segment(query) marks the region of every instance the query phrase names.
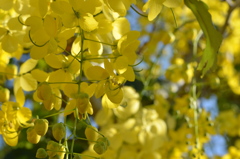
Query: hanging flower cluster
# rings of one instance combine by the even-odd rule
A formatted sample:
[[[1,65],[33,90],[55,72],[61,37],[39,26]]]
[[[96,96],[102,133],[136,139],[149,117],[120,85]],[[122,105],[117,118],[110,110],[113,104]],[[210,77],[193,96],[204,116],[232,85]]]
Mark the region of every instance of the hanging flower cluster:
[[[17,146],[20,132],[24,130],[28,141],[33,144],[38,144],[42,138],[47,137],[46,146],[38,149],[36,153],[37,158],[79,159],[84,158],[123,159],[131,157],[139,159],[144,158],[158,159],[163,158],[180,158],[184,156],[198,158],[208,158],[202,152],[204,145],[216,131],[209,113],[199,108],[197,90],[198,86],[196,68],[205,70],[203,75],[216,64],[216,53],[221,42],[221,37],[212,24],[211,17],[203,2],[199,0],[150,0],[141,2],[134,0],[1,0],[0,5],[0,133],[7,145]],[[219,77],[227,77],[227,84],[235,94],[239,94],[238,72],[231,58],[221,58],[220,62],[223,67],[218,70]],[[239,135],[239,125],[236,121],[239,117],[230,111],[220,113],[215,122],[220,125],[219,132],[234,137]],[[130,8],[143,17],[139,19],[141,27],[147,29],[140,32],[132,29],[129,21],[126,17]],[[171,58],[171,66],[163,72],[159,71],[161,67],[157,60],[167,51],[174,54]],[[26,97],[38,104],[43,112],[48,112],[45,116],[32,116],[32,111],[26,101]],[[142,82],[144,88],[137,93],[130,87],[124,85],[135,81],[137,79]],[[195,59],[204,46],[203,59],[200,63],[201,67],[195,62],[188,59]],[[75,152],[75,144],[80,142],[86,144],[85,152]],[[213,89],[217,87],[219,83],[217,77],[207,76]],[[230,147],[229,153],[225,158],[239,156],[238,149]],[[147,69],[142,71],[139,78],[136,74],[138,65],[143,61]],[[234,52],[239,51],[238,44],[231,48],[227,42],[222,49]],[[158,86],[160,73],[169,85]],[[231,34],[228,38],[236,44],[240,40]],[[236,22],[232,28],[234,34],[239,35]],[[200,29],[203,30],[207,43],[202,42]],[[103,109],[99,110],[94,104],[94,99]],[[138,63],[139,56],[144,52],[144,59]],[[164,21],[154,21],[160,14]],[[178,27],[176,22],[184,20],[183,24]],[[140,38],[147,39],[145,44],[140,42]],[[98,126],[92,123],[92,114]],[[230,126],[226,121],[226,117],[232,121]],[[189,57],[189,52],[194,52],[194,57]],[[165,87],[169,87],[169,93],[164,92]],[[224,20],[219,16],[218,25]],[[175,48],[167,48],[172,43]],[[226,11],[225,4],[222,10]],[[166,12],[165,8],[173,13]],[[182,7],[184,2],[187,7]],[[239,18],[234,14],[234,19]],[[186,24],[192,23],[191,27]],[[213,5],[209,0],[209,5]]]

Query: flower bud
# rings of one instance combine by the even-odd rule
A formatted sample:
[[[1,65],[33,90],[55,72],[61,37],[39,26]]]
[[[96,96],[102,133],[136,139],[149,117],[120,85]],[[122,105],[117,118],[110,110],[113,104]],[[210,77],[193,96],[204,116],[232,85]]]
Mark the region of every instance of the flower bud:
[[[108,138],[103,137],[99,137],[101,138],[98,138],[97,142],[94,146],[93,148],[95,152],[99,154],[100,155],[104,153],[107,149],[109,145],[110,145],[108,140],[106,139]]]
[[[64,146],[63,145],[53,141],[49,141],[47,145],[47,153],[49,157],[49,159],[64,159],[65,151],[66,151]]]
[[[40,140],[41,136],[37,134],[34,128],[35,127],[31,127],[27,129],[27,139],[30,143],[35,144],[37,144]]]
[[[88,94],[84,93],[79,93],[81,94],[77,94],[75,98],[76,100],[76,105],[78,109],[79,113],[83,114],[87,112],[89,105],[90,104]]]
[[[59,148],[59,152],[57,152],[57,157],[58,155],[60,159],[64,159],[66,149],[65,151],[65,149],[64,145],[61,145],[60,143]]]
[[[41,136],[44,136],[46,133],[48,129],[48,121],[45,119],[38,119],[36,120],[35,120],[34,124],[34,128],[37,134]]]
[[[8,64],[5,69],[7,79],[9,79],[9,80],[14,78],[14,77],[17,73],[17,71],[18,69],[16,65],[12,64]]]
[[[107,149],[105,144],[103,143],[96,143],[93,148],[96,153],[100,155],[104,153]]]
[[[37,151],[36,156],[36,158],[46,158],[47,157],[47,153],[45,149],[41,148],[40,147]]]
[[[57,152],[59,148],[59,144],[58,143],[53,141],[49,141],[47,145],[47,149],[46,147],[47,151],[47,153],[49,157],[53,157],[58,154],[57,153]]]
[[[101,137],[99,138],[98,138],[97,142],[101,142],[105,144],[107,148],[110,144],[109,141],[106,137]]]
[[[45,82],[41,83],[37,89],[37,95],[39,99],[44,100],[50,100],[50,99],[52,95],[52,90],[49,84]]]
[[[52,110],[54,107],[54,98],[51,86],[48,83],[44,82],[42,83],[41,83],[37,89],[37,97],[43,101],[43,103],[44,107],[48,110]]]
[[[88,125],[85,130],[85,134],[86,138],[90,141],[96,141],[98,137],[98,135],[97,130],[98,132],[97,128],[94,127],[90,125]]]
[[[4,88],[0,86],[0,102],[5,102],[9,100],[10,95],[10,91],[6,88]]]
[[[53,137],[58,141],[59,141],[65,137],[66,133],[66,129],[63,123],[55,123],[57,124],[53,125],[52,130]]]

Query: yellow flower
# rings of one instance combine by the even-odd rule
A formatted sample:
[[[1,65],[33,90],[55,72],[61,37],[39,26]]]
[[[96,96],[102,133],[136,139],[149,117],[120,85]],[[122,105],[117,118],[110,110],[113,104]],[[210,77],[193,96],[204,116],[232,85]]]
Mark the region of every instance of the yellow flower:
[[[162,8],[163,4],[163,2],[166,0],[148,0],[148,2],[143,6],[143,10],[145,13],[148,9],[149,11],[148,16],[148,20],[151,21],[155,19],[160,12]]]
[[[85,82],[82,82],[79,87],[77,84],[66,84],[66,85],[63,91],[70,99],[64,111],[64,116],[68,115],[74,112],[75,109],[77,108],[78,111],[81,116],[79,116],[84,118],[87,113],[92,115],[93,113],[92,105],[91,105],[90,101],[90,97],[92,97],[95,91],[96,85],[96,84],[92,83],[94,84],[89,85]]]
[[[22,106],[15,102],[9,101],[2,104],[4,105],[1,106],[0,115],[0,134],[2,134],[4,140],[8,145],[12,146],[16,146],[18,141],[18,133],[19,127],[27,127],[31,125],[32,124],[27,123],[31,118],[32,117],[32,113],[30,109]]]
[[[116,14],[118,14],[118,16],[125,16],[127,12],[127,11],[130,7],[131,4],[135,4],[136,2],[136,0],[103,0],[103,2],[109,9],[110,10],[114,12]]]
[[[130,81],[134,81],[135,79],[135,75],[133,69],[131,65],[135,65],[134,64],[137,58],[136,51],[141,41],[137,40],[140,34],[138,31],[130,31],[127,33],[118,41],[116,53],[115,51],[114,53],[120,56],[114,62],[114,66],[115,70],[127,80]]]
[[[183,0],[148,0],[143,7],[143,10],[145,13],[148,9],[149,11],[148,16],[148,20],[151,21],[155,19],[161,11],[163,6],[163,5],[169,8],[174,8],[180,6],[183,2]]]
[[[34,99],[39,102],[42,102],[46,110],[52,110],[54,107],[57,111],[58,110],[61,108],[62,101],[61,98],[62,96],[60,90],[57,88],[52,88],[48,83],[44,82],[40,84],[36,92],[35,93]]]
[[[81,0],[70,0],[69,3],[61,1],[56,1],[51,4],[52,7],[55,12],[59,14],[62,17],[62,21],[64,26],[70,28],[74,27],[79,26],[85,31],[89,32],[98,28],[98,23],[93,16],[101,11],[101,4],[99,0],[93,0],[89,1]],[[65,7],[63,8],[60,7],[64,4]]]

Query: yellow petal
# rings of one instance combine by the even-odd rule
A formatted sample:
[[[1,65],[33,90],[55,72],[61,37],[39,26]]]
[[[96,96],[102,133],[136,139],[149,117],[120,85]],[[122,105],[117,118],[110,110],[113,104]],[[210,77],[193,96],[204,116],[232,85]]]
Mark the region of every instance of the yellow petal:
[[[41,46],[47,43],[50,39],[50,37],[47,33],[43,27],[40,27],[39,29],[34,32],[31,31],[30,34],[32,41],[37,45]]]
[[[34,79],[32,75],[29,73],[23,75],[20,77],[20,81],[21,87],[24,89],[22,90],[28,91],[32,91],[37,89],[37,83],[36,79]]]
[[[101,43],[97,43],[92,41],[87,41],[83,44],[85,45],[86,44],[88,48],[91,55],[101,55],[103,51],[103,47]],[[95,34],[85,34],[86,38],[89,39],[97,41],[101,41],[100,40]]]
[[[57,25],[57,21],[56,18],[50,15],[46,15],[45,19],[44,17],[44,22],[43,24],[44,28],[49,36],[54,37],[56,36],[58,27]]]
[[[48,53],[62,53],[62,49],[60,52],[56,52],[59,50],[58,46],[58,42],[54,39],[56,38],[51,37],[48,43],[47,42],[48,46]],[[66,45],[62,43],[61,45]]]
[[[113,25],[112,27],[112,22],[108,19],[99,18],[98,20],[97,18],[98,24],[98,31],[97,29],[98,34],[106,34],[112,31]]]
[[[23,106],[25,102],[25,95],[21,87],[19,89],[18,87],[18,91],[17,89],[15,93],[14,93],[17,103],[19,103],[20,106]]]
[[[33,33],[37,31],[38,29],[42,27],[43,23],[43,21],[40,17],[36,16],[31,16],[28,18],[27,19],[25,22],[25,25],[31,26],[31,33]]]
[[[89,89],[88,88],[88,83],[84,82],[81,82],[80,87],[80,92],[84,92],[85,94],[85,90]]]
[[[81,17],[79,22],[82,29],[87,32],[90,32],[98,28],[98,23],[95,19],[92,14],[88,14],[84,15],[83,17]]]
[[[32,116],[32,112],[29,108],[23,107],[21,109],[17,111],[17,117],[20,122],[24,124],[26,122],[30,120]]]
[[[78,85],[76,84],[66,84],[63,89],[64,94],[69,97],[74,97],[72,96],[78,92]]]
[[[60,110],[60,109],[62,105],[62,98],[61,100],[62,96],[62,95],[59,89],[55,88],[54,90],[53,88],[53,92],[55,97],[54,103],[54,107],[56,110]]]
[[[5,71],[7,74],[6,75],[7,79],[11,79],[15,78],[15,77],[17,74],[18,69],[17,65],[12,64],[8,64],[5,69]]]
[[[54,12],[55,13],[59,14],[68,13],[72,13],[72,8],[70,4],[66,1],[62,0],[56,0],[58,1],[53,1],[50,6],[51,6],[51,8]]]
[[[110,61],[106,59],[104,59],[104,66],[107,71],[108,72],[110,76],[114,76],[115,75],[113,71],[113,67],[112,63],[108,62]]]
[[[80,54],[81,46],[81,38],[79,35],[74,41],[72,45],[71,51],[72,55],[74,55],[75,56]]]
[[[127,80],[133,82],[135,81],[135,75],[134,71],[132,67],[128,66],[128,67],[127,71],[122,74],[123,77]]]
[[[45,58],[44,58],[47,64],[53,68],[62,68],[64,60],[64,59],[62,55],[51,54],[47,54],[49,55],[45,56]]]
[[[109,8],[115,12],[116,12],[121,16],[125,16],[127,11],[125,7],[123,2],[118,0],[104,0],[105,4],[107,4]]]
[[[26,73],[30,71],[37,65],[38,61],[33,59],[29,59],[23,63],[20,68],[20,72],[19,73],[21,74]]]
[[[8,10],[12,8],[13,6],[13,0],[1,0],[0,3],[0,8],[7,11]]]
[[[114,90],[110,90],[106,92],[108,98],[111,102],[116,104],[120,104],[123,98],[123,92],[121,88]]]
[[[48,51],[48,49],[49,45],[47,44],[41,47],[35,46],[35,45],[31,48],[30,53],[31,58],[37,60],[41,59],[47,55]]]
[[[167,0],[162,4],[169,8],[175,8],[181,6],[183,2],[183,0]]]
[[[103,108],[115,108],[119,106],[119,104],[116,104],[110,101],[106,94],[102,97],[102,104]]]
[[[7,25],[10,30],[22,30],[23,25],[19,22],[18,17],[13,17],[15,18],[11,18],[8,22]]]
[[[89,67],[85,72],[86,77],[90,80],[99,80],[97,81],[103,80],[109,77],[109,75],[107,71],[101,67],[99,66],[91,66],[93,67]]]
[[[80,71],[80,65],[79,61],[78,61],[73,57],[69,55],[68,58],[68,60],[65,64],[66,67],[67,65],[67,71],[74,75],[76,77],[79,75]]]
[[[65,29],[58,34],[58,38],[62,39],[66,39],[67,40],[74,36],[75,30],[77,29],[73,28],[71,28],[69,29],[67,28]]]
[[[17,132],[6,132],[3,134],[3,138],[7,145],[8,144],[10,146],[16,146],[18,142],[18,136]]]
[[[33,97],[34,101],[41,103],[42,101],[43,100],[39,98],[37,93],[39,92],[35,91],[33,94]]]
[[[64,112],[64,116],[70,115],[72,112],[73,114],[73,112],[76,107],[76,100],[70,100],[65,108]]]
[[[46,110],[50,111],[51,110],[54,108],[54,99],[55,99],[53,95],[51,95],[50,98],[49,98],[45,100],[43,100],[43,104]]]
[[[39,69],[35,69],[31,71],[32,76],[39,82],[43,82],[47,80],[48,76],[48,73],[45,72]]]
[[[80,12],[80,14],[88,13],[95,14],[99,13],[101,11],[101,7],[102,5],[100,1],[98,0],[93,0],[89,1],[83,0],[69,0],[70,4],[73,6],[74,10],[76,10]]]
[[[2,49],[7,52],[12,53],[16,51],[17,51],[18,47],[18,42],[16,38],[8,34],[4,36],[1,41],[2,41]]]
[[[95,90],[95,96],[96,98],[100,98],[105,92],[105,82],[107,81],[104,80],[99,82],[98,82],[97,86]]]
[[[149,9],[148,18],[149,21],[151,21],[157,17],[157,16],[160,12],[162,8],[162,5],[165,0],[150,0],[143,6],[143,10],[146,11],[148,9]]]
[[[7,34],[8,30],[6,28],[0,27],[0,38],[6,34]]]
[[[49,0],[38,0],[38,4],[39,12],[42,17],[44,17],[48,10],[48,8]]]
[[[117,45],[118,49],[118,50],[120,53],[124,53],[126,47],[130,45],[131,44],[135,47],[138,43],[137,40],[140,34],[138,31],[130,31],[126,34],[119,40]],[[135,43],[136,43],[137,43],[136,45]]]
[[[97,86],[97,84],[95,83],[93,83],[89,85],[85,91],[85,93],[87,93],[89,97],[92,97],[95,92],[95,90]]]
[[[100,110],[99,110],[96,115],[94,119],[95,119],[95,121],[99,126],[103,126],[109,122],[111,121],[113,113],[113,111],[109,109],[104,109],[104,108]]]
[[[123,74],[126,70],[127,72],[128,64],[128,58],[124,56],[119,56],[121,57],[118,57],[114,64],[115,69],[117,70],[119,74]]]
[[[50,99],[52,95],[52,89],[48,83],[44,82],[40,84],[37,90],[37,97],[42,100],[50,100]]]
[[[59,83],[59,84],[54,84],[53,83],[52,88],[59,88],[63,89],[66,84],[62,84],[60,83],[66,82],[67,84],[67,82],[71,83],[73,79],[72,78],[71,74],[69,72],[65,72],[63,69],[59,69],[59,70],[52,72],[49,74],[49,78],[48,82]]]
[[[113,25],[113,35],[116,40],[120,39],[120,38],[128,32],[130,31],[130,24],[128,20],[124,17],[120,17],[122,18],[119,18],[112,23]]]
[[[20,87],[21,89],[20,81],[20,77],[16,77],[18,78],[15,78],[14,83],[14,94],[16,94],[16,92],[17,92]]]
[[[75,14],[73,12],[71,13],[66,13],[62,15],[62,21],[64,26],[68,28],[70,28],[75,27],[78,23],[77,24],[78,20]]]

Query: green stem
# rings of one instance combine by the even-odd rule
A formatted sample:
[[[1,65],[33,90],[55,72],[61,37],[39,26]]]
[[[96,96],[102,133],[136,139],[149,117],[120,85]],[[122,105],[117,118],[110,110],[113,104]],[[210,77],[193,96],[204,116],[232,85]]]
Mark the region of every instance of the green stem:
[[[68,139],[66,134],[65,136],[64,140],[64,144],[66,149],[66,159],[68,159],[69,155],[68,156],[69,151],[68,146],[68,141],[67,143]],[[66,117],[64,117],[64,125],[66,125],[67,124],[66,119]]]
[[[152,62],[150,68],[148,70],[148,74],[146,79],[142,79],[144,85],[144,89],[140,92],[140,96],[142,97],[144,93],[144,90],[147,90],[145,88],[149,87],[149,86],[151,79],[153,79],[151,75],[152,75],[152,69],[155,68],[153,67],[157,65],[157,61],[158,59],[159,60],[162,54],[165,47],[165,44],[162,49],[158,52],[158,55],[157,53],[155,60],[156,58],[156,61]]]
[[[76,57],[78,56],[73,56],[71,53],[60,46],[58,44],[58,47],[71,56],[76,60],[79,62],[82,62]]]
[[[171,11],[173,16],[176,27],[177,29],[178,26],[175,14],[172,8],[170,8]]]
[[[71,159],[73,159],[73,153],[75,152],[73,152],[75,140],[76,134],[77,120],[78,122],[77,118],[76,119],[75,117],[74,128],[73,126],[73,130],[72,134],[73,132],[73,137],[71,145],[70,153]],[[78,115],[78,111],[79,110],[75,109],[75,116],[77,117]]]
[[[60,99],[65,103],[67,104],[68,102],[62,98],[58,96],[55,94],[53,94],[55,97]]]
[[[196,147],[198,150],[199,146],[199,132],[198,117],[198,113],[197,98],[197,86],[195,85],[196,81],[196,79],[193,79],[191,94],[192,93],[191,97],[192,96],[191,106],[194,110],[194,131],[195,135]]]
[[[145,17],[149,17],[146,15],[141,13],[131,5],[131,7],[135,12],[141,16]]]
[[[192,109],[194,109],[194,127],[195,143],[197,145],[195,145],[197,149],[200,149],[199,144],[199,133],[198,116],[199,116],[198,111],[197,98],[198,100],[197,89],[197,84],[196,71],[196,67],[194,70],[194,76],[192,80],[191,94],[191,98],[189,99],[191,99],[190,104]],[[193,59],[191,60],[196,61],[195,59],[197,56],[198,43],[203,33],[204,32],[200,31],[197,36],[193,42]]]
[[[115,57],[107,56],[100,56],[98,57],[85,57],[82,59],[83,61],[92,60],[96,60],[109,59],[115,59],[119,57],[120,56],[113,56]]]
[[[81,37],[85,39],[83,40],[86,40],[94,42],[103,44],[111,46],[116,46],[116,44],[111,44],[103,42],[90,39],[88,39],[84,37]]]

